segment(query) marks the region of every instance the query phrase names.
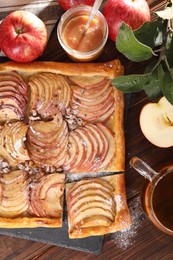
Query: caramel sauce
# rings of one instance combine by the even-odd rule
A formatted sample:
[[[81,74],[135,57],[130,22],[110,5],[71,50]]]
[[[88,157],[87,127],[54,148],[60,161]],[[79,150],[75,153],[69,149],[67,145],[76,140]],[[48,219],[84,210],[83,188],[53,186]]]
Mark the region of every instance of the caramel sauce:
[[[62,36],[66,45],[73,49],[77,51],[84,52],[90,51],[94,49],[99,45],[103,38],[104,34],[103,28],[100,23],[98,19],[93,19],[90,26],[86,32],[84,34],[85,26],[88,20],[88,16],[86,15],[81,15],[73,18],[66,23],[63,29],[63,33]]]

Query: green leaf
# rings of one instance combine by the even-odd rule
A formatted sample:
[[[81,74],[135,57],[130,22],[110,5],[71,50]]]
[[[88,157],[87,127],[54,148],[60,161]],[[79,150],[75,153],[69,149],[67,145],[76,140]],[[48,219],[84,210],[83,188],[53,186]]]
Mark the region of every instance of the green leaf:
[[[161,86],[163,94],[172,105],[173,105],[173,79],[170,73],[166,73],[163,77],[162,79]]]
[[[162,79],[165,73],[164,74],[163,68],[161,64],[159,64],[159,65],[152,73],[151,79],[149,83],[144,90],[147,96],[148,96],[152,99],[155,99],[161,96],[162,95],[161,84]]]
[[[151,22],[147,22],[143,23],[143,25],[136,30],[132,31],[134,32],[134,35],[138,41],[152,48],[159,46],[163,43],[163,41],[167,26],[167,25],[168,24],[161,19],[156,20],[158,21]]]
[[[125,55],[128,59],[135,62],[139,62],[144,61],[150,59],[153,55],[154,54],[151,48],[139,42],[135,37],[133,31],[130,26],[123,22],[119,29],[118,34],[116,40],[116,47],[118,50],[120,52]]]
[[[167,38],[167,46],[166,44],[167,51],[166,55],[167,59],[168,62],[170,67],[173,68],[173,33],[170,33]]]
[[[153,60],[146,66],[145,71],[145,73],[149,73],[153,71],[154,67],[156,67],[156,65],[158,62],[158,60]]]
[[[119,89],[120,90],[127,93],[130,92],[135,92],[143,90],[146,86],[147,85],[149,84],[151,76],[151,73],[147,73],[149,74],[134,74],[122,76],[116,78],[112,80],[112,85]]]

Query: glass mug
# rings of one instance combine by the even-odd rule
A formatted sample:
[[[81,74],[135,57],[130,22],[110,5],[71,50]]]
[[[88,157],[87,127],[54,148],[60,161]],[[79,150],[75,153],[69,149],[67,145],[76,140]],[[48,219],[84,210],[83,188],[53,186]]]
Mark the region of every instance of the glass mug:
[[[152,222],[157,227],[162,231],[169,235],[173,235],[173,165],[168,166],[162,169],[158,172],[155,171],[148,165],[143,161],[137,157],[133,157],[130,161],[130,165],[139,173],[149,180],[149,183],[145,191],[144,198],[144,204],[145,210]]]

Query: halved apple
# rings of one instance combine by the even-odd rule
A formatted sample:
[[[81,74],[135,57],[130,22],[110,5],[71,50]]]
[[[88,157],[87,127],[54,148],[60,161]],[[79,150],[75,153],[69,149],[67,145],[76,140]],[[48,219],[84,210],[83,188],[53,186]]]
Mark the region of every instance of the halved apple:
[[[156,103],[149,103],[143,107],[143,108],[140,114],[140,126],[143,133],[146,138],[153,144],[159,147],[160,147],[164,148],[173,146],[173,105],[171,105],[165,97],[163,97]]]

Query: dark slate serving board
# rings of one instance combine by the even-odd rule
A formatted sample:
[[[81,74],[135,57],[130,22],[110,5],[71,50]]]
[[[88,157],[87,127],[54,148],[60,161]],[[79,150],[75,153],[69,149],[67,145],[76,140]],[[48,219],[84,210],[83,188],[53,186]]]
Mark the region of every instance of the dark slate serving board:
[[[68,234],[68,224],[66,219],[63,223],[63,227],[61,228],[34,228],[28,229],[24,228],[20,229],[6,229],[0,228],[0,234],[22,238],[30,240],[37,241],[54,245],[73,249],[90,253],[98,254],[101,252],[103,241],[103,236],[93,237],[84,238],[80,239],[69,239]]]
[[[103,243],[104,236],[98,236],[79,239],[69,239],[68,234],[68,228],[67,215],[65,211],[64,218],[64,219],[62,228],[28,228],[12,229],[0,228],[0,234],[4,235],[17,237],[35,241],[37,241],[54,245],[68,248],[95,254],[99,254],[101,252]],[[125,94],[125,108],[124,121],[126,122],[131,96],[130,94]]]

